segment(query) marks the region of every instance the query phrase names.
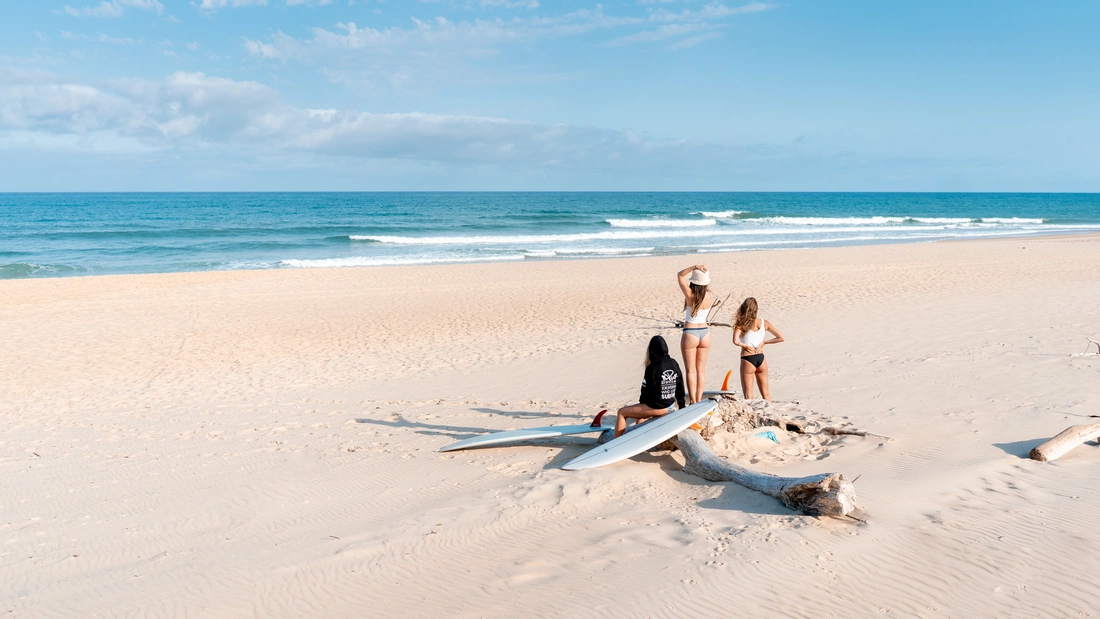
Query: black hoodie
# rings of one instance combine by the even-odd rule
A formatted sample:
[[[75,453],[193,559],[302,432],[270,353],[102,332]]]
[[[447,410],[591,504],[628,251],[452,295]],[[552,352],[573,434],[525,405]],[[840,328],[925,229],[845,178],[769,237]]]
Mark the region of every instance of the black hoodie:
[[[650,340],[648,350],[649,364],[645,369],[639,402],[655,409],[669,408],[675,401],[681,409],[685,406],[685,391],[683,377],[678,363],[669,355],[667,343],[662,336],[656,335]]]

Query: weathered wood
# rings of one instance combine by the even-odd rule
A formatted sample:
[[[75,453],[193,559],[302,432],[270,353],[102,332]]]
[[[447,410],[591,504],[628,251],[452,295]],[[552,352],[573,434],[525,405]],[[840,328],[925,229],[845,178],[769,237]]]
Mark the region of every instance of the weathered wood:
[[[888,441],[894,441],[891,437],[886,436],[863,431],[843,429],[832,427],[824,427],[821,431],[827,434],[836,436],[841,435],[847,435],[864,437],[871,436],[885,439]]]
[[[851,514],[856,508],[856,494],[853,485],[838,473],[829,473],[800,478],[783,477],[757,472],[721,459],[710,448],[698,432],[688,429],[677,435],[675,441],[686,459],[685,472],[713,482],[733,482],[776,498],[790,508],[808,515],[842,517]]]
[[[1071,426],[1051,439],[1032,449],[1030,453],[1031,459],[1039,461],[1051,461],[1056,460],[1084,442],[1100,437],[1100,423],[1092,424]]]

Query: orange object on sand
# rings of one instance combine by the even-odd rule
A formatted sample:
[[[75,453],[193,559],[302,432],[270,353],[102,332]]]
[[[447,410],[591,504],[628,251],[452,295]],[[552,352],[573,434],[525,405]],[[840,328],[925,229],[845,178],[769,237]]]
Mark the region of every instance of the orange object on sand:
[[[730,378],[733,372],[732,368],[727,373],[722,384],[721,391],[728,391]]]

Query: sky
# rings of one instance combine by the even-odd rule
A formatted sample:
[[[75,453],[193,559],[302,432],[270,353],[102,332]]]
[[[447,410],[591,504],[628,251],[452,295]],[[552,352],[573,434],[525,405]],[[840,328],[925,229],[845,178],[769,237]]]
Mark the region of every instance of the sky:
[[[786,191],[1100,191],[1100,3],[1089,1],[791,1],[639,0],[601,3],[541,0],[4,0],[0,25],[0,191],[445,190]]]

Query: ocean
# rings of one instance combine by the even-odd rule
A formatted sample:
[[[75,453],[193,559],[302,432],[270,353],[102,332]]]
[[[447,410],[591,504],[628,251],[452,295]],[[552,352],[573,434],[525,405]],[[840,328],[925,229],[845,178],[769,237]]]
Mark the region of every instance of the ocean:
[[[931,241],[1100,231],[1100,194],[799,193],[116,193],[0,194],[0,279],[184,271],[402,265],[686,254]]]

